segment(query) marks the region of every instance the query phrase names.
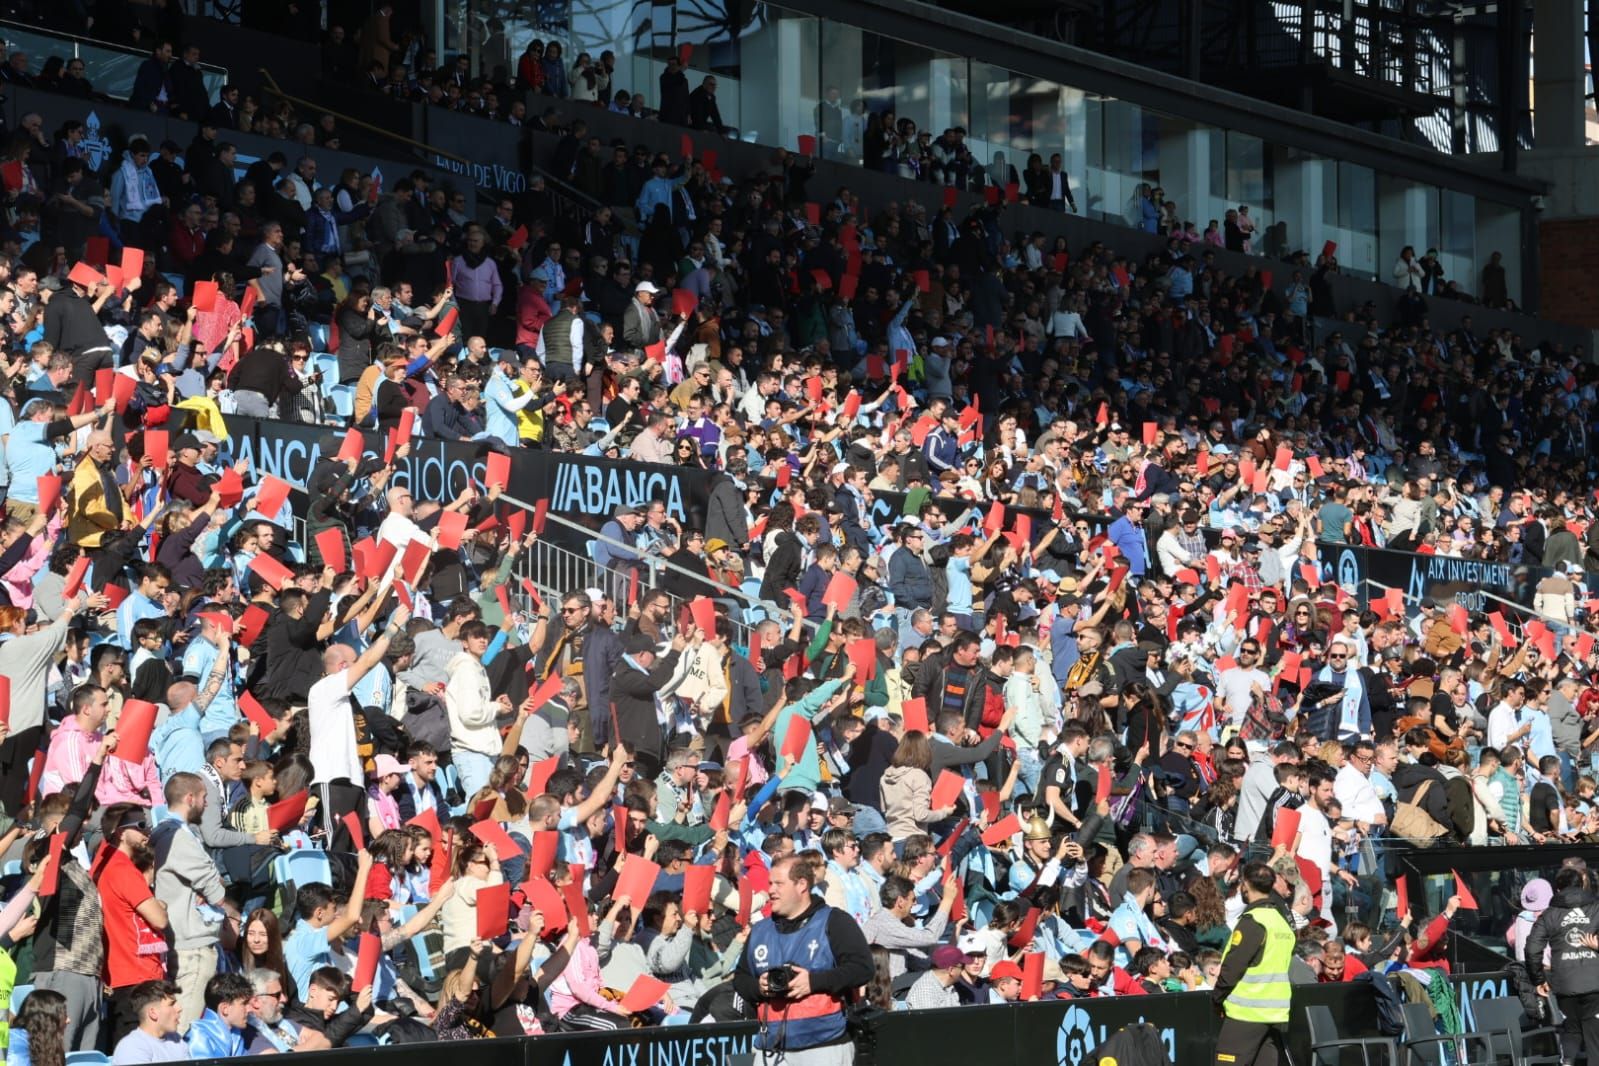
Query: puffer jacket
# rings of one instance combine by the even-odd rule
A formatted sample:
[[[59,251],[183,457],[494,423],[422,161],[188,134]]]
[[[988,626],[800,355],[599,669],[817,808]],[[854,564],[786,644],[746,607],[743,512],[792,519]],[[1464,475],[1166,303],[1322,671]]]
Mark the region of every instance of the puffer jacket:
[[[1599,896],[1584,888],[1565,888],[1556,893],[1550,905],[1534,924],[1525,944],[1525,962],[1529,977],[1535,985],[1548,981],[1551,991],[1557,995],[1582,995],[1599,992],[1599,953],[1582,945],[1581,935],[1599,930]],[[1543,958],[1546,945],[1550,949],[1551,963],[1546,974]]]
[[[890,836],[897,841],[924,831],[932,819],[930,806],[931,780],[926,772],[915,767],[891,766],[882,775],[879,792],[881,810]]]

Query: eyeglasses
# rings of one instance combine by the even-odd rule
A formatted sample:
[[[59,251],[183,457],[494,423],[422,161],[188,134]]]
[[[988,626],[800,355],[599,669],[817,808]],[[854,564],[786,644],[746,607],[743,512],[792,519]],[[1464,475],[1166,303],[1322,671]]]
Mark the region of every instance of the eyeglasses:
[[[582,607],[562,607],[560,613],[564,614],[574,614],[583,613],[586,609]]]
[[[1190,743],[1178,743],[1174,745],[1174,750],[1181,751],[1193,751],[1194,745]]]
[[[1348,657],[1347,654],[1328,654],[1328,660],[1333,662],[1342,661],[1346,661]]]

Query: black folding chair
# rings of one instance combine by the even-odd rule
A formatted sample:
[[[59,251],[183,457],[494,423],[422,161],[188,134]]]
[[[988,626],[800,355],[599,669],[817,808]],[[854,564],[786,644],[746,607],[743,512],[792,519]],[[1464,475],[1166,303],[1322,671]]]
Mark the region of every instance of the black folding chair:
[[[1338,1028],[1329,1007],[1306,1006],[1312,1056],[1310,1066],[1341,1066],[1345,1052],[1358,1047],[1361,1055],[1362,1066],[1400,1066],[1397,1043],[1393,1037],[1338,1038]],[[1385,1056],[1374,1062],[1373,1050]]]
[[[1496,1061],[1509,1063],[1513,1066],[1557,1066],[1562,1061],[1558,1030],[1552,1026],[1540,1026],[1524,1029],[1522,1023],[1526,1015],[1520,999],[1514,997],[1499,997],[1472,1002],[1471,1006],[1474,1028],[1489,1038],[1492,1057]],[[1553,1053],[1531,1053],[1526,1049],[1529,1043],[1541,1041],[1545,1047],[1553,1045]]]

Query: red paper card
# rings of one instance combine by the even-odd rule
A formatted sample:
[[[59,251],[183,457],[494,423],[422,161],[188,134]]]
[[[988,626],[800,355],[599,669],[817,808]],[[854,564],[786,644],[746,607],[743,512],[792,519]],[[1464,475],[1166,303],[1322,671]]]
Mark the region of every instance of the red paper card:
[[[918,731],[925,734],[930,732],[930,725],[925,696],[902,701],[902,717],[905,731]]]
[[[278,724],[265,709],[251,692],[245,690],[238,695],[238,706],[241,712],[248,720],[256,725],[262,738],[268,736],[278,728]]]
[[[556,830],[539,830],[534,832],[532,842],[532,850],[528,869],[532,876],[542,878],[546,876],[553,867],[558,856],[560,833]]]
[[[1042,911],[1036,907],[1031,907],[1020,926],[1008,937],[1007,944],[1013,948],[1025,948],[1031,944]]]
[[[293,573],[287,567],[269,554],[259,553],[250,560],[249,569],[258,576],[271,588],[280,590],[293,579]]]
[[[433,551],[426,542],[412,540],[407,545],[401,559],[399,578],[408,584],[415,582],[424,568]]]
[[[261,480],[255,499],[255,508],[257,512],[269,518],[276,515],[282,508],[287,499],[292,487],[289,483],[271,475],[264,475]]]
[[[839,570],[833,574],[821,600],[824,605],[833,606],[839,614],[843,613],[856,592],[857,584],[854,578]]]
[[[544,706],[562,692],[564,680],[560,674],[552,674],[531,693],[533,713],[537,713]],[[558,758],[552,755],[551,759]]]
[[[953,806],[962,793],[965,779],[959,774],[946,769],[941,771],[932,788],[929,801],[929,809],[936,811]]]
[[[850,662],[855,668],[855,683],[863,683],[875,679],[877,672],[877,645],[874,637],[865,637],[846,644],[846,654]]]
[[[436,529],[436,535],[439,546],[445,549],[459,549],[467,523],[467,516],[464,512],[445,511],[440,513]]]
[[[357,959],[352,981],[352,993],[358,993],[372,986],[382,954],[381,937],[370,933],[361,933]]]
[[[649,1010],[659,1004],[670,988],[669,984],[648,974],[639,974],[621,1001],[622,1009],[634,1014]]]
[[[1158,424],[1154,422],[1144,422],[1142,426],[1142,437],[1143,443],[1147,446],[1153,446],[1156,442],[1159,432]]]
[[[1298,834],[1301,817],[1300,810],[1283,807],[1276,809],[1270,844],[1273,848],[1280,847],[1293,848],[1295,839]]]
[[[346,572],[346,555],[343,529],[339,527],[330,527],[319,532],[314,536],[324,565],[339,573]]]
[[[1454,875],[1456,890],[1455,894],[1460,898],[1462,908],[1475,910],[1479,907],[1473,893],[1457,872]]]
[[[155,704],[140,700],[126,700],[116,727],[118,742],[115,757],[134,763],[143,763],[148,755],[148,742],[154,727],[158,709]]]
[[[509,929],[510,884],[504,883],[480,887],[476,894],[476,932],[478,938],[488,940],[504,935]]]
[[[1323,477],[1325,472],[1320,461],[1318,456],[1312,455],[1307,457],[1306,462],[1307,470],[1312,479],[1318,480]]]
[[[358,852],[366,847],[365,834],[362,829],[361,820],[358,813],[354,811],[345,813],[342,820],[351,838],[354,849]]]
[[[611,813],[615,836],[615,849],[618,855],[627,854],[628,811],[625,805],[619,804],[612,804]]]
[[[191,295],[191,306],[196,310],[202,312],[208,312],[213,310],[219,294],[218,285],[213,281],[197,281]]]
[[[796,764],[802,761],[805,752],[810,744],[812,728],[809,720],[796,716],[791,718],[780,751],[780,757],[792,757]]]
[[[726,830],[730,827],[730,819],[732,800],[732,794],[724,789],[719,795],[711,816],[709,823],[711,829],[718,832]]]
[[[753,886],[747,875],[739,877],[739,901],[736,922],[741,928],[749,928],[753,901]]]
[[[546,498],[536,501],[533,514],[532,525],[532,530],[535,535],[543,535],[550,501]]]
[[[1281,471],[1285,471],[1289,469],[1292,461],[1292,449],[1286,446],[1279,446],[1276,450],[1273,465],[1274,469]]]
[[[241,645],[247,648],[254,646],[270,616],[266,609],[257,604],[251,604],[240,617],[237,629]]]
[[[1005,507],[1002,501],[994,501],[984,518],[983,527],[985,534],[991,536],[1003,528],[1005,519]]]
[[[0,675],[0,724],[9,724],[10,702],[10,678],[4,675]]]
[[[816,145],[816,138],[812,135],[799,135],[797,138],[797,145],[799,153],[803,156],[810,157],[814,156]]]
[[[444,337],[450,335],[454,329],[458,320],[459,314],[458,308],[452,306],[442,314],[434,327],[435,336]]]
[[[1410,904],[1408,894],[1407,876],[1402,874],[1397,876],[1395,883],[1396,899],[1396,909],[1397,917],[1402,920],[1410,914]]]
[[[1112,776],[1110,768],[1105,765],[1097,765],[1096,770],[1095,804],[1108,800],[1112,790]]]
[[[60,475],[49,474],[38,477],[38,510],[47,513],[51,511],[60,498],[62,485]]]
[[[363,456],[365,449],[365,442],[360,430],[352,427],[347,432],[338,452],[336,458],[341,461],[359,460]]]
[[[490,452],[486,457],[486,471],[484,481],[485,485],[491,489],[497,487],[503,490],[508,487],[510,472],[510,455],[497,452]]]
[[[118,414],[124,414],[129,403],[137,390],[138,384],[137,380],[131,376],[118,373],[114,375],[112,383],[112,391],[115,408]]]
[[[913,276],[918,292],[927,293],[931,291],[931,284],[930,271],[923,269],[913,271]]]
[[[520,855],[525,853],[518,843],[510,836],[498,822],[485,819],[474,824],[469,828],[473,835],[486,846],[493,846],[502,860],[514,855]]]
[[[1022,982],[1020,998],[1025,1001],[1035,1001],[1041,996],[1044,967],[1044,952],[1030,952],[1023,955],[1022,962]]]
[[[569,921],[569,912],[562,893],[543,876],[531,876],[523,883],[522,889],[529,905],[544,918],[544,932],[558,932],[565,929]]]
[[[685,869],[682,909],[685,915],[692,913],[698,915],[705,915],[710,907],[715,875],[715,867],[707,865],[691,865]]]
[[[613,891],[613,898],[628,897],[632,909],[637,911],[642,909],[652,892],[660,873],[659,865],[640,855],[629,854],[624,861]]]
[[[46,859],[47,867],[37,893],[41,897],[50,897],[57,893],[60,868],[67,835],[65,832],[56,832],[51,835],[49,842],[49,849]]]
[[[989,827],[982,835],[982,842],[988,846],[993,846],[1007,842],[1013,835],[1021,831],[1022,827],[1019,817],[1014,813]]]
[[[422,827],[429,833],[436,851],[440,849],[442,838],[442,828],[436,810],[430,809],[414,816],[405,823],[409,825],[416,825]]]
[[[560,887],[567,911],[572,920],[576,920],[581,936],[588,937],[592,929],[589,916],[587,901],[583,894],[582,886],[585,875],[585,868],[580,865],[572,865],[568,867],[572,874],[572,878]]]
[[[268,809],[268,819],[269,827],[276,832],[283,833],[299,826],[304,819],[307,805],[310,797],[308,791],[303,790],[270,805]]]
[[[706,597],[698,597],[688,604],[688,609],[693,625],[708,637],[714,637],[716,630],[716,614],[714,602]]]

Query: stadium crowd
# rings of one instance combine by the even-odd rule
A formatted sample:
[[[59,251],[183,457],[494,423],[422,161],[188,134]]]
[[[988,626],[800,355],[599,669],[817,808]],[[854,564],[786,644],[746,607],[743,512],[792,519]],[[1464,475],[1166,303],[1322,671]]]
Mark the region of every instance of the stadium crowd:
[[[1422,914],[1388,882],[1394,848],[1593,839],[1599,714],[1586,568],[1599,565],[1590,459],[1595,374],[1582,353],[1504,331],[1433,330],[1421,288],[1407,286],[1394,321],[1334,306],[1325,274],[1267,260],[1234,277],[1180,238],[1144,261],[1007,229],[1003,203],[964,213],[807,194],[807,163],[781,152],[771,170],[713,181],[705,162],[619,154],[601,171],[639,227],[604,206],[576,227],[557,220],[541,188],[476,217],[467,195],[415,173],[384,188],[360,173],[318,176],[313,156],[260,160],[238,180],[221,100],[185,154],[137,140],[93,174],[66,131],[15,134],[0,262],[5,528],[0,538],[0,801],[7,818],[0,994],[13,1002],[7,1059],[60,1066],[67,1051],[101,1049],[120,1063],[758,1017],[799,1033],[795,1051],[844,1046],[861,1013],[1041,998],[1233,990],[1241,974],[1223,955],[1245,907],[1277,906],[1296,932],[1295,980],[1331,982],[1391,969],[1439,1001],[1450,931],[1504,933],[1520,953],[1545,909],[1592,900],[1582,869],[1433,891]],[[539,591],[511,576],[545,519],[508,504],[503,456],[528,447],[711,470],[707,513],[672,515],[662,500],[620,507],[599,530],[596,587]],[[1346,543],[1541,567],[1534,621],[1331,583],[1328,551]],[[228,414],[372,428],[378,448],[334,432],[303,487],[238,463]],[[487,473],[449,499],[421,500],[397,473],[418,438],[472,443]],[[806,929],[826,932],[817,965],[771,969]]]

